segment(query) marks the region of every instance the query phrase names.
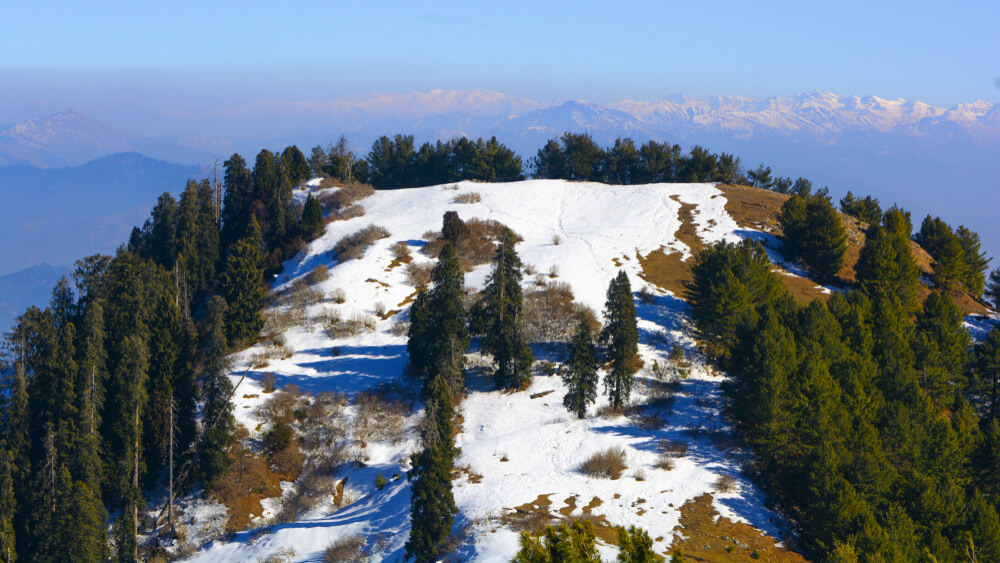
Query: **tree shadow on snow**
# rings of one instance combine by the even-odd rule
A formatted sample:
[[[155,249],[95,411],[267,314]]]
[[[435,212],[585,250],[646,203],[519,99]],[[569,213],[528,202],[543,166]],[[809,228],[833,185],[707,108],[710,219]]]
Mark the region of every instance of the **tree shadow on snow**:
[[[274,373],[277,388],[292,382],[304,391],[315,393],[326,391],[342,392],[352,396],[378,384],[396,379],[404,372],[408,361],[405,345],[389,345],[385,346],[346,346],[334,347],[340,352],[335,356],[332,348],[302,350],[298,353],[319,356],[323,359],[296,363],[298,367],[317,372],[312,374],[284,373],[279,370],[260,369],[249,372],[248,376],[258,381],[266,373]]]

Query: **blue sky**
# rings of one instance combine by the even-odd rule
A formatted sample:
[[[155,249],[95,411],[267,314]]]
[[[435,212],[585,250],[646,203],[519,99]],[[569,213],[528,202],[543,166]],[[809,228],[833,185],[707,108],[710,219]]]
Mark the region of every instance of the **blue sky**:
[[[655,99],[669,94],[788,95],[820,88],[838,93],[918,99],[941,107],[975,99],[1000,100],[1000,2],[700,2],[667,0],[656,2],[350,2],[135,2],[8,2],[0,26],[0,122],[17,120],[71,103],[71,93],[81,99],[77,106],[125,99],[130,103],[205,105],[264,99],[323,99],[380,91],[485,88],[542,100],[581,98],[600,103],[623,99]]]

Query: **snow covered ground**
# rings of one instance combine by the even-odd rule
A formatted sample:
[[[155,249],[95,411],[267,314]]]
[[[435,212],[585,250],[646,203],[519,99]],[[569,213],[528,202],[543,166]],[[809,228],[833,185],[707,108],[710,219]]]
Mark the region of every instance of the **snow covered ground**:
[[[321,264],[330,266],[330,277],[316,286],[326,295],[343,288],[347,300],[341,304],[325,301],[308,306],[307,322],[284,333],[293,355],[257,370],[247,368],[252,357],[262,352],[262,344],[234,355],[233,377],[237,420],[255,434],[261,431],[255,410],[267,396],[261,393],[261,376],[273,372],[279,387],[290,382],[309,392],[336,391],[352,396],[375,385],[400,378],[407,362],[405,337],[389,333],[393,323],[406,317],[406,301],[414,292],[402,266],[392,267],[391,245],[401,240],[410,244],[414,262],[432,262],[419,252],[425,231],[440,231],[444,211],[455,210],[465,220],[475,217],[501,221],[525,238],[516,248],[523,262],[544,273],[556,266],[559,280],[570,284],[577,301],[601,311],[609,281],[624,268],[635,292],[644,286],[635,253],[646,254],[660,248],[690,256],[690,249],[674,236],[680,226],[680,202],[693,204],[698,236],[706,243],[748,236],[725,211],[725,196],[710,184],[669,184],[626,186],[537,180],[506,184],[460,183],[456,185],[378,192],[360,202],[367,210],[365,216],[329,224],[324,234],[288,264],[273,286],[280,291]],[[627,417],[605,418],[593,414],[607,400],[601,396],[586,420],[576,420],[562,407],[563,383],[559,377],[536,376],[528,390],[514,393],[493,392],[485,382],[475,381],[461,406],[462,430],[456,441],[462,452],[455,466],[467,468],[453,484],[459,512],[455,529],[467,532],[455,555],[461,560],[506,561],[517,551],[518,533],[501,525],[501,517],[542,497],[552,514],[603,516],[610,525],[639,525],[656,539],[654,547],[663,554],[670,543],[683,503],[710,491],[721,474],[735,476],[737,486],[728,493],[715,493],[714,506],[723,516],[747,522],[779,539],[786,533],[782,521],[763,507],[763,494],[739,472],[743,453],[734,448],[720,410],[720,377],[698,360],[682,299],[653,287],[653,303],[637,302],[642,356],[647,365],[665,360],[669,347],[679,342],[695,362],[662,426],[642,428]],[[374,560],[399,561],[409,529],[409,490],[404,476],[379,491],[374,488],[375,475],[405,474],[410,456],[419,446],[414,427],[420,412],[409,418],[407,434],[402,441],[368,444],[366,465],[343,472],[358,501],[340,510],[322,506],[294,522],[237,534],[208,544],[189,560],[202,562],[251,561],[294,550],[294,561],[321,561],[324,548],[341,536],[360,535],[383,548]],[[374,332],[341,339],[328,337],[316,320],[327,310],[337,310],[342,318],[374,314],[378,303],[399,314],[376,323]],[[384,226],[392,235],[375,243],[360,259],[336,264],[329,252],[340,239],[370,224]],[[577,469],[588,455],[610,446],[625,447],[628,468],[618,480],[590,478]],[[685,443],[688,449],[671,470],[656,469],[657,445],[663,438]],[[487,264],[466,275],[466,284],[481,289],[490,270]],[[480,203],[458,204],[456,196],[473,192],[481,195]],[[634,399],[643,400],[647,374],[640,371]],[[317,182],[295,194],[304,199]],[[614,548],[605,546],[602,553],[613,558]],[[535,355],[547,359],[551,351],[542,349]],[[526,275],[525,288],[535,282]]]

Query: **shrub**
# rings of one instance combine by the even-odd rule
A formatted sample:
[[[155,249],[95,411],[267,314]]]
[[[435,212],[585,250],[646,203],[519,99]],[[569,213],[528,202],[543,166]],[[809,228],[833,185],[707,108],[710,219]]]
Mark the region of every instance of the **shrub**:
[[[345,291],[341,288],[337,288],[331,293],[330,297],[333,302],[337,304],[342,304],[346,302],[346,295]]]
[[[736,479],[731,475],[724,474],[719,476],[714,485],[714,488],[721,493],[729,493],[734,491],[737,487]]]
[[[466,204],[476,203],[481,202],[481,194],[477,192],[469,192],[467,193],[459,194],[456,198],[456,202]]]
[[[550,278],[554,278],[558,277],[559,273],[559,269],[557,265],[552,265],[549,270],[548,274]]]
[[[591,477],[617,479],[621,476],[621,474],[627,467],[625,461],[626,457],[626,453],[623,448],[615,446],[602,451],[597,452],[591,456],[581,464],[580,471]]]
[[[379,301],[374,305],[374,311],[375,315],[381,318],[385,318],[387,313],[387,307],[383,302]]]
[[[375,318],[369,315],[359,313],[354,315],[350,319],[338,320],[336,323],[326,326],[326,334],[332,338],[343,338],[356,336],[365,332],[372,332],[375,330],[376,322]]]
[[[336,540],[327,547],[323,556],[323,563],[348,563],[366,561],[367,557],[365,552],[366,542],[364,538],[360,536],[346,536]]]
[[[573,301],[574,295],[569,285],[563,282],[554,282],[528,292],[524,297],[523,314],[523,328],[525,336],[529,342],[540,342],[544,341],[555,342],[568,341],[572,336],[578,317],[575,313]]]
[[[383,490],[388,483],[388,479],[380,473],[377,473],[375,480],[375,485],[376,489],[380,491]]]
[[[369,247],[377,240],[389,237],[390,233],[383,227],[375,225],[368,225],[352,235],[344,236],[335,246],[332,252],[335,258],[342,261],[360,258]]]
[[[529,263],[524,265],[524,274],[528,276],[530,276],[535,275],[537,271],[536,267],[532,264]]]
[[[406,275],[408,283],[413,286],[418,288],[425,287],[431,282],[432,274],[435,264],[431,262],[421,263],[410,262],[406,268]]]
[[[329,279],[330,275],[329,268],[325,265],[321,264],[317,266],[305,276],[305,280],[309,285],[313,285],[320,283]]]
[[[356,201],[367,198],[375,193],[375,189],[372,185],[365,183],[355,181],[344,184],[343,191],[347,193]]]
[[[276,387],[275,376],[273,372],[266,372],[262,377],[261,382],[263,389],[263,393],[273,393]]]
[[[396,322],[391,325],[388,332],[394,336],[407,336],[409,332],[410,322]]]
[[[406,417],[409,413],[409,405],[400,400],[392,399],[377,391],[366,391],[357,395],[355,402],[357,409],[357,414],[355,420],[355,434],[358,439],[364,442],[375,440],[392,440],[396,442],[401,440]]]
[[[361,205],[357,204],[353,204],[336,214],[336,220],[347,220],[362,217],[366,214],[365,208]]]
[[[555,234],[554,236],[553,234],[552,241],[553,245],[558,246],[561,242],[561,238],[559,234]]]
[[[635,469],[634,473],[634,477],[636,481],[646,481],[646,473],[644,468],[640,467]]]
[[[648,285],[644,285],[639,292],[639,300],[643,303],[649,305],[655,303],[655,296],[651,289]]]
[[[399,241],[391,245],[390,249],[395,259],[402,260],[410,256],[410,247],[405,241]]]

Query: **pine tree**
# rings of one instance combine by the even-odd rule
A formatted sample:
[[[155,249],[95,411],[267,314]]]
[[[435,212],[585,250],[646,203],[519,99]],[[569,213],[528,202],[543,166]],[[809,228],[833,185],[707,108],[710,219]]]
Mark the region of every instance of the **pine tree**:
[[[14,563],[17,559],[16,540],[14,526],[14,520],[17,508],[14,490],[14,477],[12,469],[13,458],[8,450],[6,441],[0,440],[0,558],[7,563]]]
[[[955,235],[961,244],[966,263],[966,276],[964,282],[965,288],[974,296],[978,297],[983,294],[985,287],[985,274],[991,260],[981,249],[981,243],[979,235],[964,226],[959,226],[955,231]]]
[[[564,562],[583,563],[601,563],[601,559],[596,550],[596,537],[592,523],[585,520],[574,520],[568,525],[548,526],[541,538],[535,538],[527,532],[521,532],[520,539],[520,548],[511,563],[560,563]]]
[[[1000,309],[1000,267],[990,272],[989,281],[986,285],[984,296],[993,304],[994,309]]]
[[[628,402],[634,381],[634,375],[638,358],[638,333],[635,307],[628,275],[622,269],[617,276],[609,285],[604,312],[605,324],[601,334],[601,341],[607,343],[612,366],[604,379],[605,390],[609,397],[612,408],[619,410]]]
[[[458,510],[454,502],[451,486],[451,473],[454,459],[453,426],[454,410],[448,384],[439,377],[435,377],[426,389],[427,409],[423,433],[424,449],[415,456],[414,466],[410,473],[411,491],[411,532],[405,547],[405,557],[421,563],[437,561],[439,547],[448,536]]]
[[[617,559],[618,563],[658,563],[663,559],[655,553],[652,548],[652,540],[646,531],[631,525],[628,529],[620,526],[617,530],[620,550]]]
[[[567,165],[565,157],[557,141],[553,140],[549,140],[544,147],[540,149],[535,157],[530,160],[530,164],[535,178],[548,179],[563,179],[567,178]]]
[[[324,220],[319,202],[309,194],[303,208],[302,215],[299,225],[300,232],[306,240],[311,240],[316,238],[322,234],[325,228]]]
[[[517,388],[527,383],[530,377],[530,369],[533,358],[520,327],[523,302],[521,287],[521,263],[514,248],[515,242],[513,233],[509,229],[505,229],[501,242],[494,256],[492,271],[488,278],[484,292],[485,314],[488,327],[484,340],[484,348],[493,355],[497,367],[494,373],[494,382],[497,388]]]
[[[932,292],[924,302],[924,309],[917,319],[915,350],[917,354],[917,366],[925,390],[932,398],[943,399],[949,386],[958,385],[960,390],[964,385],[965,364],[970,346],[968,333],[963,326],[964,317],[961,311],[948,295],[938,292]]]
[[[434,286],[428,293],[432,336],[428,359],[431,372],[441,375],[449,385],[453,395],[460,393],[464,387],[464,380],[462,370],[465,352],[469,345],[469,337],[465,324],[465,312],[463,304],[464,288],[464,275],[454,250],[450,244],[446,244],[439,255],[438,262],[432,274]]]
[[[303,181],[308,180],[310,176],[310,167],[304,155],[297,146],[293,145],[285,148],[281,155],[282,163],[292,184],[296,185]]]
[[[204,400],[203,419],[206,428],[199,449],[199,469],[202,481],[210,483],[225,473],[231,463],[227,453],[234,439],[232,434],[235,426],[230,399],[232,392],[232,384],[229,379],[228,346],[225,327],[226,307],[225,300],[219,296],[213,296],[208,303],[207,320],[207,330],[203,347],[205,358],[205,369],[202,394]]]
[[[596,352],[593,344],[591,331],[585,315],[580,313],[577,328],[569,344],[569,358],[563,372],[563,379],[568,389],[563,401],[564,406],[580,419],[586,418],[587,405],[594,402],[596,398],[598,381]]]
[[[235,341],[248,341],[255,338],[263,327],[261,312],[264,301],[264,295],[260,235],[256,220],[251,217],[250,226],[246,236],[233,246],[228,257],[223,287],[227,306],[227,323],[229,339]]]
[[[245,160],[238,154],[234,153],[224,164],[225,168],[224,180],[225,184],[224,206],[222,216],[223,225],[220,240],[220,244],[223,256],[228,255],[230,247],[246,234],[251,217],[254,198],[253,178]]]
[[[971,363],[974,380],[974,387],[982,404],[982,415],[987,420],[1000,420],[1000,328],[995,328],[988,333],[986,337],[975,346]]]

